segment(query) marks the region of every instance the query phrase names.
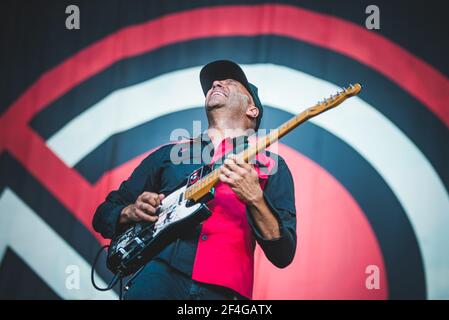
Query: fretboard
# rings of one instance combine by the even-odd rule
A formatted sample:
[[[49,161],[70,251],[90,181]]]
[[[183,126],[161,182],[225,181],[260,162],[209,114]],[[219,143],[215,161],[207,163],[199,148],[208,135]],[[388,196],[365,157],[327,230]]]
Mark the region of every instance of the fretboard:
[[[361,84],[354,84],[333,96],[309,108],[285,122],[275,130],[270,131],[268,135],[256,139],[256,143],[252,145],[251,144],[244,150],[237,154],[237,158],[241,161],[247,162],[259,153],[263,151],[272,144],[303,123],[311,118],[316,116],[339,105],[346,99],[359,93],[361,89]],[[197,201],[199,200],[211,190],[219,180],[220,171],[220,167],[214,170],[191,186],[185,191],[185,199]]]

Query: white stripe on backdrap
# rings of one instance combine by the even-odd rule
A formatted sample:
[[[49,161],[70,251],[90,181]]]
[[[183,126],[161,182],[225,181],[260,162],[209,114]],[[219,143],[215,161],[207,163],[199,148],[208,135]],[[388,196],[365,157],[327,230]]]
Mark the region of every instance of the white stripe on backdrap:
[[[11,190],[6,188],[0,196],[0,263],[3,258],[6,248],[10,248],[60,297],[64,299],[118,299],[117,295],[112,291],[102,292],[95,290],[90,281],[91,265],[86,261],[63,239],[51,228]],[[79,287],[66,286],[66,281],[71,282],[67,277],[75,275],[74,270],[79,271]],[[102,287],[106,286],[100,277],[96,275],[97,284]]]

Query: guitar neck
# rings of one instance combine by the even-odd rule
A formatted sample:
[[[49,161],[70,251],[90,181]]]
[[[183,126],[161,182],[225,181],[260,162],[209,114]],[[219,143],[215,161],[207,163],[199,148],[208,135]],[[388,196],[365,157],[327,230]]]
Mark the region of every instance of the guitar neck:
[[[252,158],[256,155],[264,150],[304,122],[326,111],[336,107],[348,98],[359,93],[361,89],[361,84],[356,84],[345,89],[341,92],[334,96],[309,108],[285,122],[275,130],[271,131],[270,134],[258,139],[255,144],[237,154],[237,157],[245,162]],[[191,186],[185,191],[185,199],[197,201],[199,200],[211,190],[219,180],[220,168],[217,168]]]

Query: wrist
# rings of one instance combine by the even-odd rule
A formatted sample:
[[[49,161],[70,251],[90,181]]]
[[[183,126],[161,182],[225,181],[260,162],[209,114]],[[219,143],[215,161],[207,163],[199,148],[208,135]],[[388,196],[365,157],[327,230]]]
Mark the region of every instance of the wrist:
[[[249,202],[248,205],[255,208],[259,208],[264,204],[264,200],[263,193],[262,189],[260,189]]]
[[[120,213],[119,222],[120,224],[124,224],[129,222],[129,216],[128,212],[133,205],[134,204],[130,204],[122,209]]]

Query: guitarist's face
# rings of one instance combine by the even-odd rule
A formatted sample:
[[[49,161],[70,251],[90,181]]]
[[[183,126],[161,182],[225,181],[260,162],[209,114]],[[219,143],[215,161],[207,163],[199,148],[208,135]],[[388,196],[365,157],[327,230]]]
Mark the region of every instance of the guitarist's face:
[[[254,103],[250,94],[244,86],[238,81],[231,79],[224,80],[218,80],[214,81],[212,86],[206,96],[205,106],[208,113],[215,113],[212,111],[220,110],[220,116],[226,115],[231,118],[242,119],[246,116],[253,118],[257,117],[258,110],[254,105]]]

